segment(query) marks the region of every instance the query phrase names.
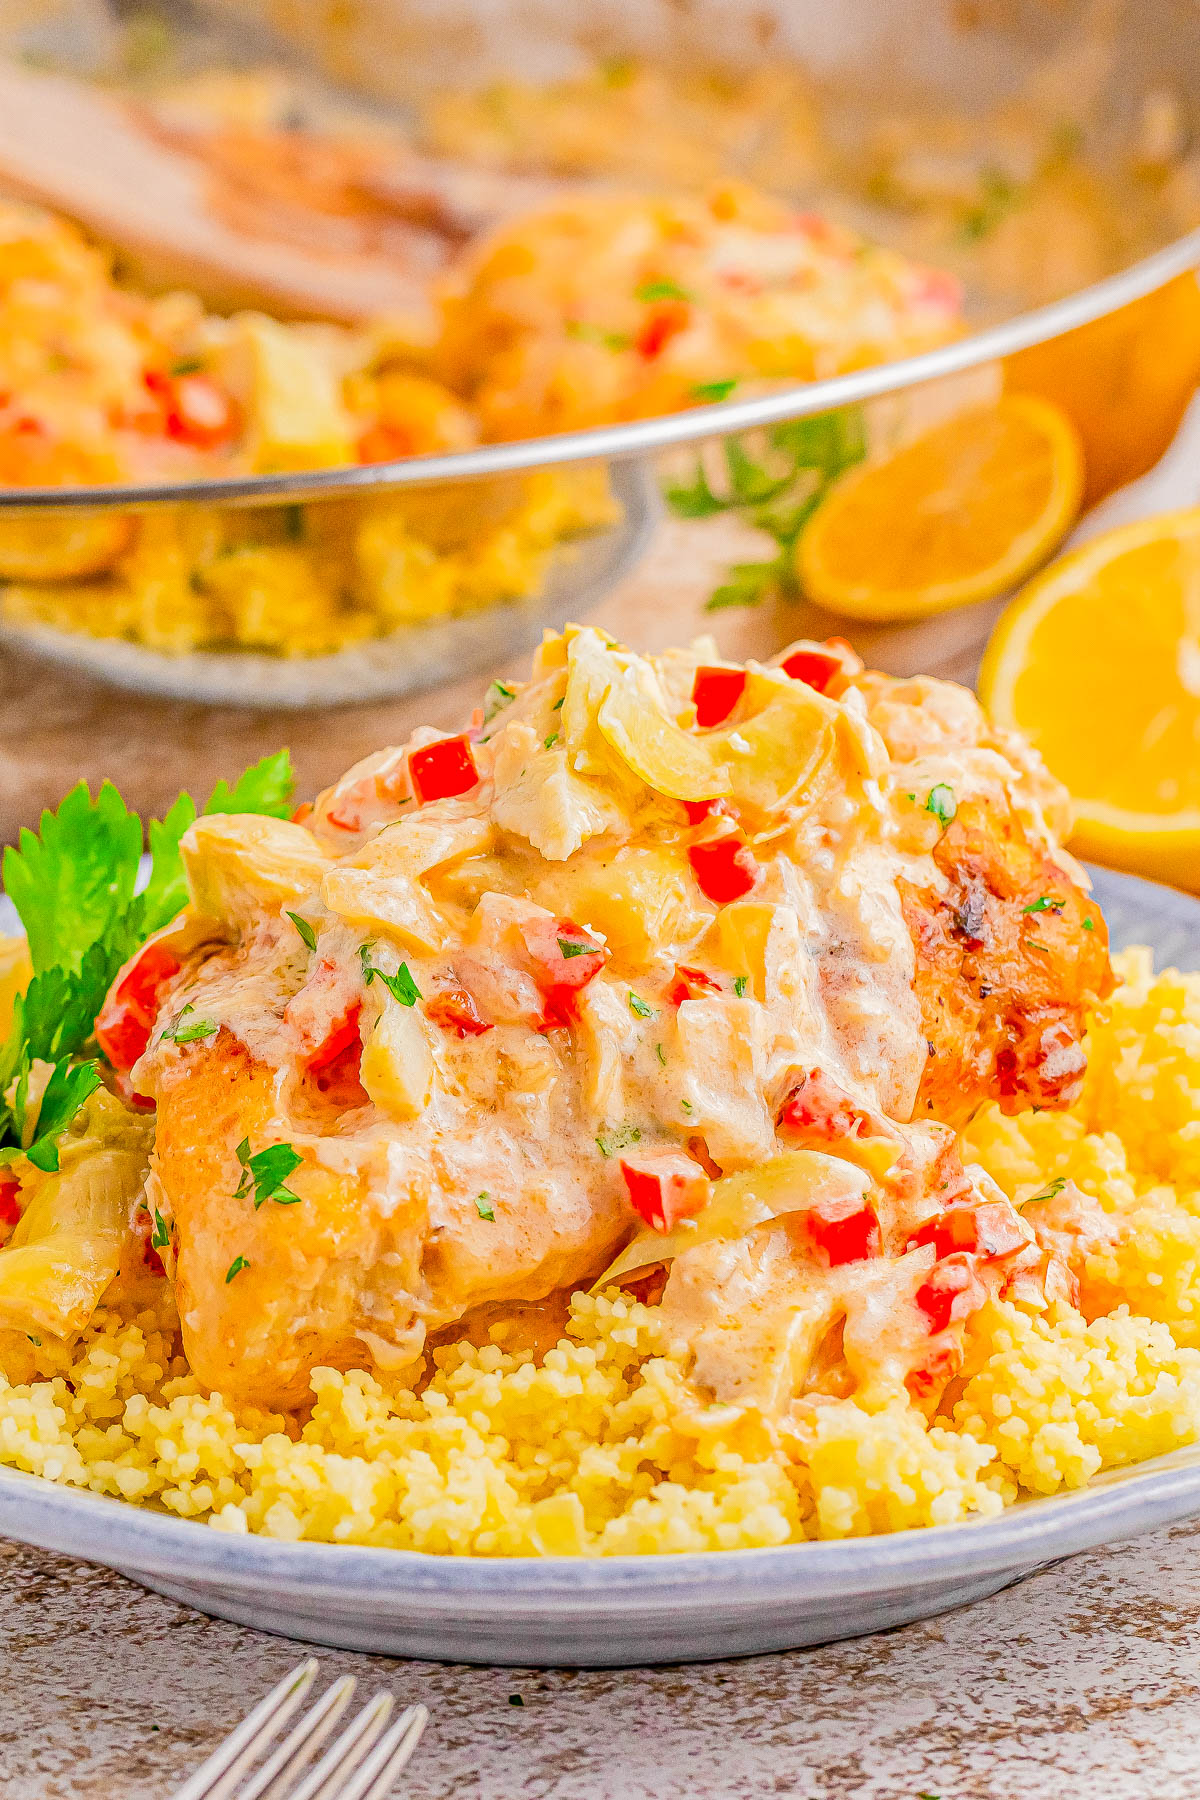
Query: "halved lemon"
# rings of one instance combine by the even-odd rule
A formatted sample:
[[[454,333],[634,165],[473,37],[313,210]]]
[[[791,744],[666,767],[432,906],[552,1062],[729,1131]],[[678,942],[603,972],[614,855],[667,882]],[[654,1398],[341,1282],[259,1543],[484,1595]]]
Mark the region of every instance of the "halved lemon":
[[[959,414],[910,442],[885,461],[861,464],[836,480],[798,540],[797,572],[806,596],[826,609],[856,618],[877,621],[918,619],[1000,594],[1034,570],[1064,537],[1079,509],[1085,471],[1078,433],[1065,413],[1050,402],[1029,395],[1013,395]]]
[[[1077,826],[1070,847],[1081,855],[1200,891],[1200,507],[1151,518],[1106,533],[1061,560],[1030,583],[1005,610],[989,645],[980,677],[980,695],[997,722],[1023,730],[1076,800]]]

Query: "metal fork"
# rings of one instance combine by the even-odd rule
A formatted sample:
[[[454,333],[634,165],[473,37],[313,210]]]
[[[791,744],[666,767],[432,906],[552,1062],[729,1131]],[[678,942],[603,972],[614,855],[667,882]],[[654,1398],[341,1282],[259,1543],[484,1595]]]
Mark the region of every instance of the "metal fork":
[[[360,1710],[314,1765],[313,1761],[332,1734],[356,1689],[353,1676],[340,1677],[308,1710],[264,1762],[259,1760],[300,1708],[311,1689],[318,1669],[317,1659],[308,1658],[276,1685],[177,1792],[171,1800],[383,1800],[414,1752],[429,1716],[423,1705],[410,1706],[389,1726],[393,1697],[380,1691]]]

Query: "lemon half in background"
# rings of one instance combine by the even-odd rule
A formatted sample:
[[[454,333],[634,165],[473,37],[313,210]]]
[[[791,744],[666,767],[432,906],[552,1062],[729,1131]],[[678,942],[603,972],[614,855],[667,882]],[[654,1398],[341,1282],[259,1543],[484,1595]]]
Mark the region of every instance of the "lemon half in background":
[[[980,694],[996,722],[1023,730],[1076,799],[1077,825],[1070,847],[1078,854],[1200,892],[1200,507],[1126,525],[1096,538],[1037,576],[1010,604],[996,627],[981,670]]]
[[[836,481],[801,535],[797,549],[797,574],[807,597],[828,610],[864,621],[912,621],[1001,594],[1037,568],[1064,537],[1079,511],[1084,479],[1083,455],[1077,431],[1064,411],[1049,401],[1027,395],[1010,395],[988,405],[968,409],[925,433],[882,461],[859,464]]]

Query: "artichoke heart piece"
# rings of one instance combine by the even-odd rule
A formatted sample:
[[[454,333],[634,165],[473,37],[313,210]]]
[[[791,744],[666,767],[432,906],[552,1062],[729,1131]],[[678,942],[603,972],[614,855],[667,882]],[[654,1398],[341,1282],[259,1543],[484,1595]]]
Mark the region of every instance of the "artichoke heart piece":
[[[738,1239],[759,1225],[784,1215],[807,1210],[819,1200],[862,1199],[870,1184],[869,1174],[840,1159],[811,1150],[796,1150],[768,1158],[756,1167],[722,1178],[714,1184],[709,1203],[697,1219],[683,1221],[666,1235],[647,1228],[636,1236],[594,1284],[593,1292],[633,1271],[671,1260],[691,1247],[711,1241]]]
[[[304,826],[260,815],[214,814],[198,818],[181,839],[181,852],[191,897],[198,912],[238,931],[249,925],[265,911],[273,912],[299,901],[316,887],[330,866],[331,857]]]
[[[406,1007],[388,1000],[364,1046],[360,1074],[363,1086],[374,1103],[394,1119],[409,1119],[419,1116],[428,1103],[432,1090],[433,1060],[421,1017],[415,1007]]]
[[[733,790],[724,745],[717,740],[721,734],[698,735],[684,730],[664,713],[653,699],[627,678],[612,686],[600,706],[597,721],[602,736],[630,768],[653,791],[681,801],[702,801],[727,797]]]
[[[89,1102],[89,1134],[63,1148],[59,1172],[37,1177],[32,1196],[7,1246],[0,1250],[0,1328],[63,1337],[83,1329],[117,1271],[130,1231],[131,1218],[145,1179],[150,1128],[142,1129],[103,1091]]]
[[[447,939],[447,925],[421,877],[469,857],[488,852],[496,835],[490,821],[468,815],[456,817],[438,807],[388,828],[326,874],[320,891],[325,905],[345,921],[368,932],[384,932],[416,954],[435,954]]]
[[[762,671],[749,670],[744,697],[745,719],[707,735],[720,743],[714,752],[724,759],[733,799],[766,813],[798,799],[806,790],[815,788],[820,769],[831,759],[836,743],[836,705],[803,684]]]

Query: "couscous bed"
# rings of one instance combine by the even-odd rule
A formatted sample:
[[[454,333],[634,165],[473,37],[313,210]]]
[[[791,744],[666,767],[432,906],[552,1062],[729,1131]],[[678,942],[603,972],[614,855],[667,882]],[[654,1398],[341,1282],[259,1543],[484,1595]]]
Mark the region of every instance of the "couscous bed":
[[[189,1375],[169,1308],[104,1307],[72,1347],[5,1340],[0,1395],[0,1463],[205,1522],[220,1530],[471,1555],[616,1554],[724,1549],[858,1535],[998,1513],[1021,1496],[1080,1486],[1100,1469],[1135,1462],[1196,1440],[1200,1414],[1200,977],[1153,971],[1144,951],[1118,958],[1121,985],[1088,1032],[1089,1069],[1082,1096],[1069,1111],[1004,1118],[990,1103],[967,1129],[967,1147],[1020,1207],[1056,1205],[1076,1188],[1098,1204],[1109,1227],[1086,1254],[1079,1309],[1060,1301],[1046,1316],[994,1301],[971,1321],[963,1370],[930,1419],[915,1402],[893,1401],[872,1412],[851,1398],[822,1405],[810,1425],[767,1426],[760,1414],[726,1405],[698,1414],[681,1405],[684,1373],[661,1342],[655,1307],[616,1291],[575,1297],[567,1330],[542,1357],[495,1342],[434,1349],[418,1392],[363,1372],[314,1371],[311,1406],[289,1414],[232,1406]]]

